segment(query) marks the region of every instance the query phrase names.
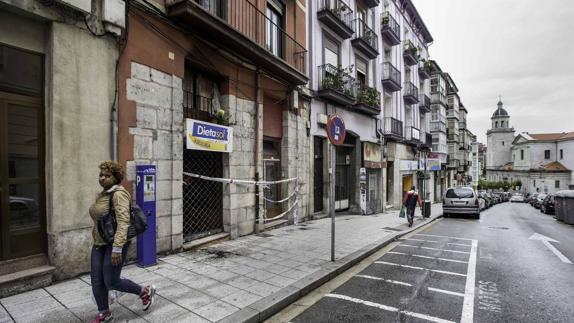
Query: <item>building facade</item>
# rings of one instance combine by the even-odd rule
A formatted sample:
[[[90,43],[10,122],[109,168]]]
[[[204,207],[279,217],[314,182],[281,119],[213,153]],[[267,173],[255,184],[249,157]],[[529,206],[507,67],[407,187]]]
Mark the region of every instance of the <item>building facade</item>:
[[[498,107],[492,118],[492,127],[487,133],[489,144],[487,151],[487,158],[486,179],[490,181],[522,182],[521,191],[528,193],[550,193],[574,187],[572,172],[574,165],[571,157],[574,153],[574,133],[555,133],[537,134],[521,133],[514,137],[514,129],[509,126],[510,116],[506,110],[502,108],[502,102],[498,102]]]

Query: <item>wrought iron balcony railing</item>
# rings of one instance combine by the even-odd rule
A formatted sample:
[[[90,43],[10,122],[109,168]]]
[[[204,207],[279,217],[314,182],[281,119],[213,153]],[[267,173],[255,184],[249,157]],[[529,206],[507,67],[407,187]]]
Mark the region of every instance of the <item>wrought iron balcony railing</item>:
[[[420,142],[420,129],[410,126],[411,127],[407,127],[406,139],[409,141],[414,142]]]
[[[381,16],[381,35],[388,44],[392,46],[400,44],[400,26],[394,18],[390,14],[387,10]]]
[[[403,137],[403,122],[397,119],[390,117],[385,117],[384,119],[383,117],[384,127],[383,132],[385,136],[387,136],[393,138],[399,139]]]
[[[353,10],[344,2],[340,0],[319,0],[319,3],[317,15],[318,20],[331,28],[337,34],[345,39],[347,39],[351,37],[353,33],[353,27],[352,22],[354,18]]]
[[[417,64],[418,60],[418,50],[415,46],[410,40],[406,40],[404,43],[404,48],[403,57],[405,61],[405,64],[411,66]]]
[[[400,71],[396,68],[389,62],[383,63],[382,84],[384,89],[390,92],[394,92],[401,89],[401,75]]]
[[[330,99],[345,105],[353,104],[355,100],[356,88],[355,79],[344,69],[340,67],[336,67],[330,64],[325,64],[318,67],[319,85],[319,95],[325,98]]]
[[[417,87],[411,82],[409,81],[405,81],[403,85],[403,97],[405,101],[405,103],[410,104],[415,104],[419,103],[419,96],[418,87]]]
[[[376,33],[361,19],[358,18],[354,20],[355,33],[355,37],[352,41],[352,44],[355,49],[359,50],[370,59],[373,59],[377,57],[379,53],[378,50],[378,37]]]
[[[356,88],[356,99],[355,108],[362,112],[372,115],[377,115],[381,112],[380,101],[380,92],[375,89],[377,88],[372,88],[366,85],[357,83]]]

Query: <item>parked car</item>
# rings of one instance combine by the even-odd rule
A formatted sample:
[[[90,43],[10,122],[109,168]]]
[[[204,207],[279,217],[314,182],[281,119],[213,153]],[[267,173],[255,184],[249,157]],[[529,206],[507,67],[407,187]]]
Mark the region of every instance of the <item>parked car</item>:
[[[533,206],[534,204],[534,202],[539,194],[540,193],[533,193],[530,197],[528,201],[529,204]]]
[[[523,195],[519,193],[515,193],[510,199],[510,202],[513,203],[524,203],[525,201],[525,199]]]
[[[538,209],[540,208],[542,203],[544,199],[547,195],[548,194],[541,193],[540,195],[539,193],[535,200],[533,204],[534,207]]]
[[[447,217],[452,214],[472,215],[476,219],[480,219],[480,205],[477,193],[471,187],[452,187],[447,189],[444,195],[442,209],[443,207],[443,216]]]
[[[483,199],[485,202],[485,208],[487,209],[491,207],[493,205],[491,197],[484,191],[480,191],[478,194],[479,198]]]
[[[482,211],[486,209],[486,201],[482,198],[479,196],[478,197],[479,203],[479,207],[480,211]]]
[[[541,204],[540,211],[546,214],[555,214],[555,203],[554,198],[555,200],[554,194],[548,194]]]
[[[494,198],[495,202],[495,204],[498,204],[503,202],[503,200],[502,193],[498,192],[494,192],[493,194],[492,192],[492,197]]]

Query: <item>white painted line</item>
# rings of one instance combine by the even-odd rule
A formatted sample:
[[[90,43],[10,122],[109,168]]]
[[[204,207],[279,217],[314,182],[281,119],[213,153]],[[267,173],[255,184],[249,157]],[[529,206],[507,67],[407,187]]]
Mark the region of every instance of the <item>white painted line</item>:
[[[429,289],[427,290],[450,295],[451,295],[463,297],[466,295],[462,293],[461,293],[444,290],[430,287],[427,288]]]
[[[475,283],[476,268],[477,256],[477,252],[478,240],[472,240],[472,245],[470,253],[469,262],[467,270],[467,275],[464,298],[462,313],[461,323],[473,323],[474,309]]]
[[[372,302],[359,299],[339,294],[328,294],[324,296],[327,297],[334,298],[368,306],[380,309],[391,312],[400,313],[409,316],[433,322],[442,323],[454,323],[454,322],[431,316],[423,314],[413,312],[409,311],[403,311],[398,309],[394,307]]]
[[[449,236],[436,235],[426,234],[415,234],[417,235],[424,236],[435,237],[446,238],[462,240],[472,241],[476,241],[475,240],[466,238],[453,237]]]
[[[411,238],[402,238],[398,240],[409,241],[417,241],[429,243],[443,243],[445,242],[431,240],[427,240]],[[460,246],[471,247],[471,244],[452,243],[447,243],[445,244],[452,245],[456,245]]]
[[[415,254],[409,254],[400,252],[390,251],[389,250],[388,254],[393,254],[404,255],[421,258],[428,259],[445,261],[458,263],[462,263],[467,264],[468,262],[466,261],[458,260],[443,258],[434,257],[421,255]]]
[[[470,252],[453,250],[436,248],[420,246],[407,245],[403,244],[399,244],[398,246],[408,247],[425,249],[432,250],[437,250],[456,253],[470,254]]]
[[[542,241],[545,246],[551,251],[563,262],[569,264],[573,264],[572,262],[550,243],[550,242],[554,242],[558,243],[560,242],[556,240],[537,233],[535,233],[528,239],[533,240],[538,240]]]
[[[412,284],[407,283],[393,280],[390,280],[382,278],[366,275],[355,275],[355,277],[365,278],[367,279],[383,281],[390,283],[406,286],[412,287]]]
[[[438,270],[431,269],[420,267],[405,265],[388,262],[382,261],[375,261],[374,263],[401,267],[406,268],[421,270],[425,270],[440,273],[458,276],[466,277],[466,275],[464,274],[457,273],[453,272]]]

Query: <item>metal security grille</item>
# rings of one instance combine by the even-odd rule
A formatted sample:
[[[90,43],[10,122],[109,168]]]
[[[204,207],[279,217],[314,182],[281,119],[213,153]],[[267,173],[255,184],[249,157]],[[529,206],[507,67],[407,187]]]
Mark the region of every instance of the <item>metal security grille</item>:
[[[380,208],[382,202],[381,195],[382,189],[379,188],[379,178],[381,172],[377,170],[371,169],[367,169],[367,214],[374,214],[378,212]]]
[[[223,183],[196,178],[184,177],[183,190],[183,233],[185,242],[197,239],[223,231],[222,197],[223,193]],[[184,117],[206,121],[211,121],[212,99],[199,94],[200,92],[210,93],[213,85],[209,80],[195,76],[187,76],[184,80],[184,95],[183,106]],[[222,177],[222,154],[217,152],[190,150],[184,147],[183,156],[184,172],[192,173],[212,177]]]
[[[223,183],[194,178],[185,177],[183,188],[183,226],[184,240],[189,241],[218,233],[223,231],[222,198],[223,192]],[[194,173],[211,177],[222,177],[222,158],[221,153],[193,150],[184,150],[184,172]]]

